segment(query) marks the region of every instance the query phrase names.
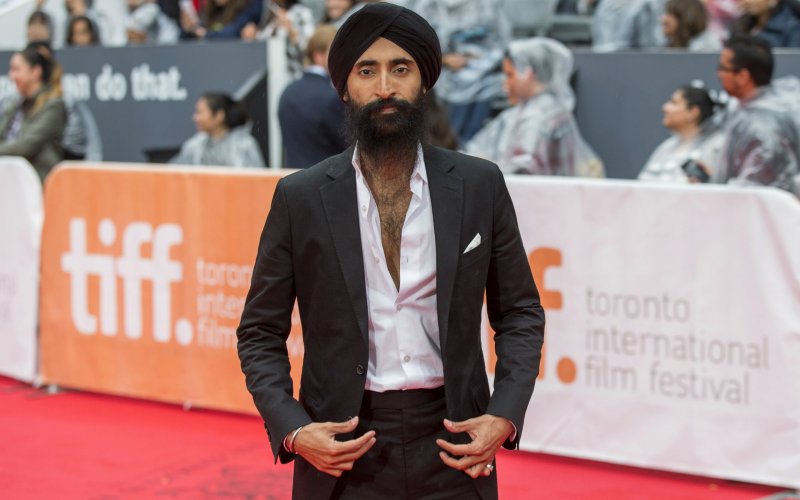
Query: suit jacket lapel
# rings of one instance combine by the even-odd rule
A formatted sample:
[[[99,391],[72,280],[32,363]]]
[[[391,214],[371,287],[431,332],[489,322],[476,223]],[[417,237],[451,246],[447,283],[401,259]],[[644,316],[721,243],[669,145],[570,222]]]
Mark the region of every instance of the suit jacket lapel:
[[[424,156],[428,178],[433,217],[436,247],[437,310],[441,344],[444,351],[448,329],[449,313],[460,249],[459,244],[461,239],[463,186],[462,179],[452,172],[454,165],[449,159],[435,149],[425,147]]]
[[[351,147],[337,158],[327,172],[332,181],[324,185],[319,189],[334,244],[345,282],[363,338],[368,343],[368,317],[365,280],[357,201],[355,173],[351,163],[354,148]]]

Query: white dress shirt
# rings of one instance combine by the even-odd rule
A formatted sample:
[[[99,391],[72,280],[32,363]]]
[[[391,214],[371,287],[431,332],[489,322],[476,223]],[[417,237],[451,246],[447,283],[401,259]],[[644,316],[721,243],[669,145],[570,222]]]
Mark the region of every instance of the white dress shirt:
[[[380,217],[376,203],[361,170],[357,147],[352,160],[356,173],[357,198],[362,251],[364,263],[368,310],[369,359],[365,389],[376,392],[439,387],[443,385],[443,373],[437,312],[436,247],[428,179],[421,146],[417,153],[417,159],[410,181],[412,196],[401,233],[400,257],[400,285],[397,289],[387,267],[382,243]]]

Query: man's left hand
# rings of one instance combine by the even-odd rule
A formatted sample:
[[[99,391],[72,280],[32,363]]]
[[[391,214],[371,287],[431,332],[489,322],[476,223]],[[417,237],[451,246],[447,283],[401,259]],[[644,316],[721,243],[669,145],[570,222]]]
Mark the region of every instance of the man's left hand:
[[[461,433],[465,432],[471,437],[472,443],[457,445],[441,439],[436,440],[437,445],[445,451],[439,452],[442,460],[446,465],[464,472],[473,478],[490,475],[493,468],[493,463],[496,452],[514,431],[514,425],[506,418],[486,414],[481,416],[460,422],[452,422],[446,419],[444,421],[445,428],[452,433]],[[492,467],[485,467],[490,464]]]

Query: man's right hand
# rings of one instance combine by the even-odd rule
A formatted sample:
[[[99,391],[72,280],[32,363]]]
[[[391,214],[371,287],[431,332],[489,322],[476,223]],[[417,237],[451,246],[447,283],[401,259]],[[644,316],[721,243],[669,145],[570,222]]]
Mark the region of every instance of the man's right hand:
[[[358,424],[358,416],[341,423],[329,422],[308,424],[301,429],[295,437],[293,445],[294,452],[298,454],[320,471],[339,478],[343,472],[352,470],[354,462],[370,449],[376,441],[375,436],[375,431],[370,430],[361,436],[347,441],[335,441],[335,435],[353,432]]]

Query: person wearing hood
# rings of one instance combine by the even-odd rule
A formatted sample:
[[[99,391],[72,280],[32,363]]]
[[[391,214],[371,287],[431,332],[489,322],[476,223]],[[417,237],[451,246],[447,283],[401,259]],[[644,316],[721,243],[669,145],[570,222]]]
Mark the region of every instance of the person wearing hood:
[[[495,161],[504,173],[594,177],[604,177],[603,164],[581,135],[572,113],[576,100],[569,84],[573,69],[572,53],[560,42],[546,38],[533,38],[511,42],[502,66],[506,76],[505,88],[512,106],[484,127],[465,147],[466,153]]]

